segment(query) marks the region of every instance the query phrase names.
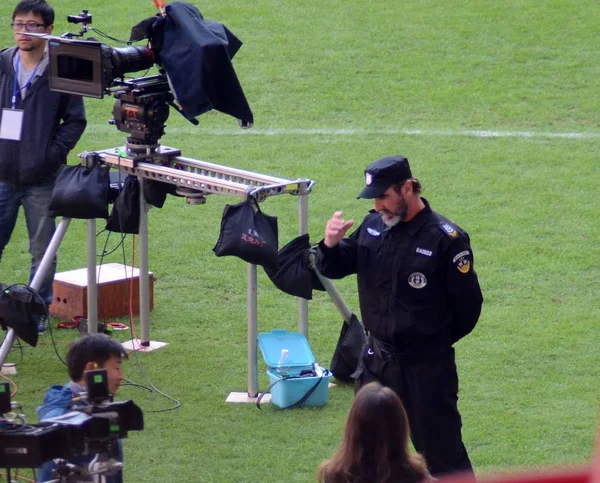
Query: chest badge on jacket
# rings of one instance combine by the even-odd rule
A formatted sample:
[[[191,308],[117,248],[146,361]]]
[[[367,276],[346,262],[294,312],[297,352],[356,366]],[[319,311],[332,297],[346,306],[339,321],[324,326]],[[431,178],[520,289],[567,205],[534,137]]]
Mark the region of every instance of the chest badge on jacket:
[[[420,289],[426,286],[427,282],[427,280],[424,274],[419,272],[414,272],[409,276],[408,281],[409,285],[414,288],[416,289]]]

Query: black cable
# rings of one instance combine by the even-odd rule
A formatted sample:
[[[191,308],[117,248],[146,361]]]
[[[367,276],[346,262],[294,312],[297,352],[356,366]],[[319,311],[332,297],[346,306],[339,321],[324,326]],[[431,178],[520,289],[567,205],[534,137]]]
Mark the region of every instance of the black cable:
[[[126,383],[120,385],[123,386],[131,386],[139,388],[147,392],[153,393],[152,389],[151,389],[146,386],[139,384],[135,383],[132,381],[126,378],[123,378],[124,381],[126,381]]]
[[[178,409],[181,405],[180,401],[173,397],[165,393],[160,390],[150,381],[143,368],[141,364],[137,355],[137,351],[134,351],[134,355],[138,369],[142,375],[145,380],[154,391],[165,398],[169,399],[175,403],[175,405],[171,407],[155,410],[145,410],[145,412],[150,412],[154,413],[165,412],[174,410]]]
[[[15,340],[19,350],[20,350],[20,357],[18,362],[14,363],[9,362],[9,363],[6,362],[2,365],[5,367],[14,367],[16,368],[23,360],[24,356],[23,347],[19,338],[17,337]],[[18,349],[16,347],[12,347],[9,352],[11,352]]]
[[[55,353],[60,361],[66,366],[67,366],[67,364],[63,358],[62,358],[57,349],[57,346],[53,331],[52,326],[49,319],[49,315],[48,314],[47,321],[48,328],[52,342],[52,345]]]
[[[109,35],[94,27],[90,27],[89,30],[90,30],[99,34],[99,35],[119,43],[127,45],[131,45],[133,43],[130,41],[125,41],[117,39]]]
[[[106,250],[107,244],[108,246],[108,241],[112,232],[108,230],[104,229],[99,232],[96,235],[97,238],[105,232],[108,232],[107,238],[104,245],[103,250],[101,254],[96,254],[97,257],[102,259],[104,257],[110,255],[115,252],[120,248],[121,244],[123,244],[125,239],[125,236],[126,235],[122,234],[121,239],[117,245],[114,248],[107,252]]]
[[[156,410],[147,410],[144,412],[165,412],[178,409],[181,405],[180,401],[158,389],[149,379],[144,370],[140,362],[137,354],[137,350],[133,349],[134,355],[138,369],[147,383],[155,392],[164,397],[174,402],[176,404],[172,407]],[[132,350],[135,339],[133,332],[133,323],[130,323],[130,331],[132,343]],[[123,246],[122,251],[124,266],[127,266],[127,263],[124,245]],[[127,276],[130,293],[132,280]],[[140,209],[144,209],[141,206]]]

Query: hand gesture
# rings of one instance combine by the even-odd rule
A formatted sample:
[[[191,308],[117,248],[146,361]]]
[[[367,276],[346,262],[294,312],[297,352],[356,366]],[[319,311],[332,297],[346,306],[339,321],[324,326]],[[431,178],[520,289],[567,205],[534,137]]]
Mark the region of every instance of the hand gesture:
[[[355,224],[353,220],[346,221],[342,219],[343,211],[336,211],[328,222],[325,231],[324,243],[327,247],[332,248],[338,245],[339,243],[344,237],[349,228]]]

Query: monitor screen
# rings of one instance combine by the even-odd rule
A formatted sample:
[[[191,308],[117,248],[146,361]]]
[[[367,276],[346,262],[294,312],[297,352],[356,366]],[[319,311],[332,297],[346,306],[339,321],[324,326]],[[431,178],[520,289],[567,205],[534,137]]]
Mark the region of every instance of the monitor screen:
[[[57,76],[64,79],[72,79],[78,81],[89,82],[93,82],[94,79],[93,74],[93,61],[86,59],[79,58],[66,55],[57,55]]]
[[[90,97],[102,98],[104,94],[102,56],[102,46],[99,42],[79,41],[75,42],[71,41],[53,39],[49,41],[50,63],[50,72],[49,81],[51,90]]]

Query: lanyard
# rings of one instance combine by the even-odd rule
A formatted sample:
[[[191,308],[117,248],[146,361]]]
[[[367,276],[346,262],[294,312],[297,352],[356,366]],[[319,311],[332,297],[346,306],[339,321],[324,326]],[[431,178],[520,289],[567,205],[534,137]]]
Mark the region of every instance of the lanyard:
[[[39,61],[34,70],[25,85],[19,89],[18,86],[18,74],[20,66],[20,55],[17,55],[15,70],[15,74],[13,87],[12,106],[13,111],[16,107],[16,97],[19,92],[25,89],[29,88],[37,72],[40,63]]]

